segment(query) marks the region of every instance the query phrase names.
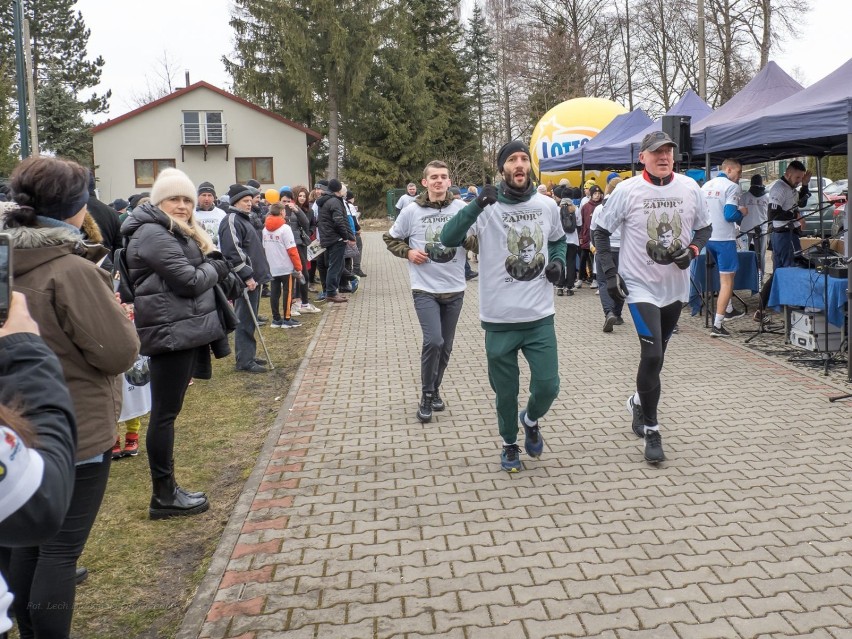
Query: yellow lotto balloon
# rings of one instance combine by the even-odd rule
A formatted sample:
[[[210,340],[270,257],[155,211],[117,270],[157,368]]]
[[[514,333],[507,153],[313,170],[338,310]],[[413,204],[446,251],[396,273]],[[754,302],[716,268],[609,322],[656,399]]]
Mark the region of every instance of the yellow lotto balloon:
[[[280,199],[280,195],[278,191],[273,188],[269,188],[271,189],[266,190],[264,194],[265,200],[270,204],[277,203]]]
[[[617,116],[628,111],[617,103],[606,99],[585,97],[567,100],[554,107],[544,115],[533,130],[530,143],[532,167],[540,182],[549,186],[557,185],[561,179],[567,178],[574,187],[581,186],[581,171],[574,171],[554,173],[539,173],[538,169],[540,160],[565,154],[579,147],[587,142],[602,130]],[[603,188],[608,170],[595,181]],[[601,172],[586,170],[586,180],[593,176],[599,176]]]

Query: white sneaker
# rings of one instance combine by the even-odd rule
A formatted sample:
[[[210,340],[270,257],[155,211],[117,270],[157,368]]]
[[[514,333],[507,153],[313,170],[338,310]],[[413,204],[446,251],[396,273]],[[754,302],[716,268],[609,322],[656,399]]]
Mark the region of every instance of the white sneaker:
[[[578,279],[575,283],[574,287],[573,287],[575,290],[583,288],[582,287],[582,282],[579,280]]]
[[[299,312],[302,314],[310,314],[321,313],[321,309],[316,307],[309,303],[307,304],[303,304],[299,305]]]
[[[301,315],[300,308],[300,304],[298,303],[293,303],[291,306],[291,316],[299,316]]]
[[[593,289],[597,289],[598,287],[598,282],[595,280],[593,280],[589,285],[590,288]]]

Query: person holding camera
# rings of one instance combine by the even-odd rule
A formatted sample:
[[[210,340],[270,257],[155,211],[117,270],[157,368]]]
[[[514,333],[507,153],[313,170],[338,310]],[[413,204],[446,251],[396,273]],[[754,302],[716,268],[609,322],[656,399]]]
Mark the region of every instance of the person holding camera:
[[[32,635],[31,606],[26,605],[32,596],[38,601],[71,594],[68,611],[73,609],[73,587],[51,592],[16,591],[14,595],[8,591],[2,568],[10,559],[9,548],[46,542],[56,534],[64,520],[72,497],[75,471],[76,425],[72,403],[58,358],[39,336],[39,327],[29,314],[25,295],[13,292],[7,321],[0,329],[0,470],[4,489],[0,497],[0,548],[0,575],[0,637],[5,637],[12,624],[7,611],[12,607],[18,620],[22,636]],[[70,628],[70,614],[55,615],[45,610],[45,616],[57,617],[61,628]],[[56,585],[46,579],[41,585],[51,589]]]
[[[628,397],[628,407],[633,417],[632,429],[636,436],[644,438],[644,457],[650,464],[665,461],[657,413],[661,389],[660,377],[667,345],[680,316],[683,303],[689,300],[689,265],[706,244],[712,232],[707,205],[700,188],[693,179],[674,173],[674,152],[678,145],[665,133],[657,130],[645,136],[640,145],[639,161],[644,165],[643,173],[624,181],[611,194],[598,219],[594,234],[597,257],[606,279],[607,291],[615,303],[626,300],[640,340],[641,353],[636,382],[636,393]],[[612,253],[611,235],[620,227],[621,239],[617,267]]]
[[[480,320],[485,331],[485,346],[490,384],[496,396],[499,432],[502,439],[501,468],[511,474],[522,469],[517,441],[519,425],[523,426],[525,451],[532,458],[539,458],[544,448],[538,422],[549,410],[559,391],[558,355],[554,325],[555,311],[553,289],[563,278],[565,271],[566,241],[558,207],[552,199],[538,193],[532,180],[530,150],[522,141],[512,140],[498,151],[497,168],[503,179],[498,188],[486,183],[479,196],[445,224],[439,239],[448,248],[462,245],[470,228],[478,239],[479,247]],[[525,409],[518,413],[519,378],[518,351],[526,356],[530,370],[530,395]]]
[[[43,543],[11,550],[9,576],[13,591],[32,607],[18,618],[22,636],[69,636],[72,606],[63,611],[48,607],[49,602],[73,602],[76,567],[96,518],[106,489],[121,398],[120,376],[134,364],[140,347],[136,332],[115,297],[109,273],[97,265],[109,251],[103,246],[86,243],[80,230],[87,214],[89,171],[75,162],[42,156],[25,159],[13,171],[9,182],[16,208],[7,211],[2,221],[13,247],[14,290],[27,295],[30,314],[39,327],[42,339],[60,360],[77,418],[77,449],[71,503],[58,533]]]
[[[174,424],[182,408],[185,394],[191,378],[209,378],[210,345],[226,336],[217,309],[213,287],[228,275],[230,267],[221,254],[214,252],[209,233],[195,220],[196,188],[187,175],[177,169],[170,168],[160,172],[151,190],[151,202],[135,209],[122,226],[122,232],[127,238],[126,260],[132,285],[135,291],[135,323],[142,343],[141,353],[149,356],[152,404],[146,440],[152,487],[149,514],[151,519],[200,514],[209,509],[209,501],[204,493],[186,491],[177,484],[174,472]]]

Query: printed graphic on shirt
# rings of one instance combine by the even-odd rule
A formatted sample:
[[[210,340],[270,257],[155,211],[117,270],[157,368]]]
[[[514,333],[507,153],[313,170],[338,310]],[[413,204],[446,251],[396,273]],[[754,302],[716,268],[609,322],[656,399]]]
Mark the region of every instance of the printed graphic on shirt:
[[[663,259],[662,255],[666,254],[670,255],[682,249],[682,243],[679,238],[682,227],[680,212],[682,212],[682,200],[676,199],[645,201],[645,207],[647,211],[649,203],[655,204],[657,209],[661,204],[674,210],[661,212],[658,216],[656,211],[652,211],[647,220],[647,230],[649,239],[646,244],[646,252],[653,261],[662,264],[669,264],[671,260]]]
[[[510,254],[505,261],[505,267],[507,272],[513,279],[521,281],[530,281],[538,277],[545,267],[546,259],[542,251],[544,245],[542,229],[537,222],[533,221],[532,225],[516,224],[508,228],[507,239],[507,247]]]
[[[432,218],[426,218],[426,222],[425,241],[426,239],[425,251],[432,261],[438,263],[445,263],[449,262],[456,256],[457,248],[446,248],[440,241],[440,237],[444,223],[448,218],[447,216],[436,216]],[[439,217],[442,220],[435,219]]]
[[[136,387],[144,386],[150,383],[149,358],[146,356],[139,356],[133,366],[129,370],[125,372],[125,378],[129,385]]]

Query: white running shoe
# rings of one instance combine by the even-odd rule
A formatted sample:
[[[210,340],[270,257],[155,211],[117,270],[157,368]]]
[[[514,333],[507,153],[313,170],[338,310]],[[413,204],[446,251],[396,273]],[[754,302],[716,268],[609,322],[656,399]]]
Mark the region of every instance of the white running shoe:
[[[301,315],[300,310],[300,304],[298,303],[293,303],[291,306],[291,316],[299,316]]]
[[[303,304],[299,305],[299,312],[302,314],[312,314],[321,313],[321,309],[316,307],[309,303],[307,304]]]

